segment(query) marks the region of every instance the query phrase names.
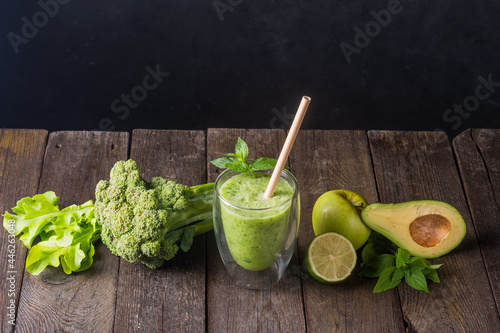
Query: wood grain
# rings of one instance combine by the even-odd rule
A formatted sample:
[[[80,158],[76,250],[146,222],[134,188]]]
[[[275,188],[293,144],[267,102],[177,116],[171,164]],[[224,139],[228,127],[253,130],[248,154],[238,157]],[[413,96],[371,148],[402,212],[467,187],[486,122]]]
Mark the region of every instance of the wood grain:
[[[120,273],[118,287],[117,305],[114,332],[205,332],[205,271],[206,267],[205,242],[205,234],[196,238],[190,251],[186,253],[179,252],[176,257],[157,270],[153,270],[141,264],[131,264],[124,260],[120,261]],[[201,131],[134,130],[132,136],[131,152],[130,157],[136,161],[141,170],[141,176],[148,181],[156,175],[190,186],[206,183],[205,154],[205,133]],[[213,238],[213,232],[208,234]]]
[[[485,129],[475,130],[469,129],[457,136],[452,142],[473,221],[493,293],[499,313],[500,311],[500,268],[499,264],[500,260],[500,130],[489,130]]]
[[[207,311],[207,332],[305,332],[305,326],[302,297],[301,293],[300,272],[296,253],[293,257],[287,272],[280,282],[268,290],[249,290],[236,286],[227,273],[220,257],[214,237],[209,237],[208,242]],[[248,144],[250,153],[249,161],[262,156],[277,158],[285,139],[285,131],[279,130],[209,129],[207,135],[207,154],[208,176],[209,181],[215,181],[221,171],[208,162],[234,150],[236,142],[239,136]]]
[[[490,182],[492,186],[492,191],[498,207],[500,207],[500,129],[491,130],[493,129],[472,129],[472,135],[473,139],[480,151],[482,157],[487,168]]]
[[[438,271],[441,280],[440,284],[431,283],[429,287],[430,293],[415,290],[403,284],[398,287],[404,316],[407,323],[407,332],[498,332],[500,321],[491,292],[479,249],[475,231],[472,223],[451,149],[446,135],[441,132],[405,132],[371,131],[368,134],[372,154],[375,173],[381,201],[387,203],[423,199],[431,199],[444,201],[456,207],[463,216],[467,225],[467,233],[461,245],[447,255],[431,262],[445,264]]]
[[[307,246],[314,237],[312,222],[312,211],[314,204],[320,195],[330,190],[345,189],[360,194],[370,203],[378,201],[367,138],[365,131],[333,131],[307,130],[300,133],[291,155],[291,168],[299,183],[301,195],[301,222],[299,238],[300,257],[302,261]],[[377,280],[358,277],[359,270],[355,270],[349,279],[338,285],[324,285],[310,277],[308,273],[303,274],[304,297],[307,323],[307,331],[312,332],[400,332],[404,329],[398,295],[396,289],[379,295],[371,293]]]
[[[112,332],[119,258],[112,255],[107,248],[98,241],[92,267],[83,272],[66,275],[61,268],[49,267],[37,277],[25,272],[19,306],[17,332]],[[109,178],[109,171],[115,161],[126,158],[128,143],[128,133],[84,132],[52,132],[48,140],[38,192],[43,193],[49,190],[55,191],[60,198],[59,204],[61,208],[73,204],[80,204],[90,199],[94,199],[94,191],[98,180]]]
[[[7,211],[11,212],[11,208],[15,206],[17,201],[24,197],[35,195],[38,187],[46,141],[48,133],[44,130],[22,130],[0,129],[0,213]],[[1,273],[0,286],[0,309],[1,321],[0,332],[13,332],[15,327],[12,323],[16,323],[16,316],[24,270],[27,249],[18,239],[14,239],[5,229],[1,227],[0,236],[0,269]],[[15,253],[10,253],[13,249]]]
[[[15,331],[24,332],[171,332],[440,332],[498,332],[500,328],[499,302],[500,292],[500,222],[500,130],[466,130],[454,140],[453,145],[460,176],[445,133],[369,131],[327,131],[313,130],[300,132],[289,159],[291,170],[298,180],[301,193],[301,219],[297,249],[283,279],[270,290],[252,291],[236,287],[227,274],[219,255],[213,233],[198,237],[189,253],[181,253],[158,271],[131,264],[112,255],[99,241],[94,264],[88,271],[66,275],[61,268],[49,268],[37,277],[24,271],[26,248],[16,239],[15,286],[17,313]],[[439,271],[441,284],[429,283],[430,294],[412,289],[403,284],[397,289],[379,294],[371,294],[376,280],[357,277],[358,270],[343,284],[325,286],[312,279],[302,265],[303,253],[314,235],[311,223],[312,208],[319,195],[333,189],[347,189],[360,194],[369,202],[398,202],[420,199],[442,200],[455,206],[463,215],[468,229],[463,243],[448,255],[430,261],[445,264]],[[116,160],[127,159],[128,133],[74,132],[56,132],[47,137],[47,131],[0,129],[0,210],[10,210],[20,198],[53,189],[60,198],[60,207],[93,199],[97,180],[109,178],[109,171]],[[190,185],[214,181],[220,171],[208,162],[233,149],[239,135],[249,144],[252,159],[261,156],[277,157],[285,138],[284,130],[209,129],[207,135],[201,131],[135,130],[132,137],[131,156],[139,163],[144,179],[159,175]],[[8,233],[4,230],[0,235],[0,268],[4,274],[0,282],[1,332],[12,332],[15,328],[7,323],[8,283],[6,279],[8,268],[7,251]]]

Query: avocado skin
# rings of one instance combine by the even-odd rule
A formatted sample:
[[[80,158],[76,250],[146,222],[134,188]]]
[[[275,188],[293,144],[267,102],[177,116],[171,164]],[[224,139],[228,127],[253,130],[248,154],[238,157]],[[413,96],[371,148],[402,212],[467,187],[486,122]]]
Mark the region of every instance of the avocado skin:
[[[442,256],[450,252],[460,244],[465,236],[466,232],[466,227],[464,219],[457,209],[445,202],[432,200],[417,200],[407,202],[386,204],[382,203],[376,203],[366,206],[361,213],[361,217],[364,223],[373,230],[383,235],[401,248],[407,249],[412,255],[427,258],[434,258]],[[445,217],[450,223],[450,227],[449,231],[439,244],[429,247],[425,247],[418,244],[412,237],[409,230],[412,222],[418,217],[435,214]]]

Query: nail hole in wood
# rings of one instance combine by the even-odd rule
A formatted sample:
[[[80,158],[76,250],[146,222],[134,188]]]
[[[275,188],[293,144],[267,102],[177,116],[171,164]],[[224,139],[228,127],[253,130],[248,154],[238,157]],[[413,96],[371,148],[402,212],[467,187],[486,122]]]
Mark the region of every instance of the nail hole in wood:
[[[59,143],[57,144],[56,144],[55,148],[58,149],[62,148],[61,147],[61,144]]]
[[[111,145],[111,150],[117,149],[116,148],[116,146],[113,142]]]

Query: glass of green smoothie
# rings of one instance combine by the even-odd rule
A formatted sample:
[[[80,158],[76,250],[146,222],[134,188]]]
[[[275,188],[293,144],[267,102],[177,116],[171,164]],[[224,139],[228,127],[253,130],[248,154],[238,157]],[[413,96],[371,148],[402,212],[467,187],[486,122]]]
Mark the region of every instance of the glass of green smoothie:
[[[267,200],[263,196],[271,176],[272,170],[254,172],[240,173],[228,169],[221,173],[215,183],[214,208],[214,230],[220,255],[229,274],[238,285],[251,289],[261,289],[269,287],[280,280],[284,273],[292,256],[298,233],[300,212],[299,191],[296,179],[289,171],[283,169],[273,196]]]

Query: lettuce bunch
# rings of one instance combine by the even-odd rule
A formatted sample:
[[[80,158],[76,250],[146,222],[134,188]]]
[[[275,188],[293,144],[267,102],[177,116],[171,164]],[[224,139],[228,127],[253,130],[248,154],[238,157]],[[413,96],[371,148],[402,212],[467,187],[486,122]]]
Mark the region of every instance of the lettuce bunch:
[[[38,275],[48,266],[57,267],[61,264],[66,274],[85,270],[92,265],[95,250],[93,244],[100,236],[100,227],[94,216],[94,205],[91,200],[79,205],[72,205],[60,210],[58,204],[59,199],[52,190],[46,193],[24,198],[18,201],[16,207],[12,208],[13,214],[6,212],[3,216],[3,226],[12,234],[16,235],[30,251],[26,260],[26,268],[32,275]]]

